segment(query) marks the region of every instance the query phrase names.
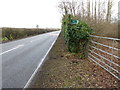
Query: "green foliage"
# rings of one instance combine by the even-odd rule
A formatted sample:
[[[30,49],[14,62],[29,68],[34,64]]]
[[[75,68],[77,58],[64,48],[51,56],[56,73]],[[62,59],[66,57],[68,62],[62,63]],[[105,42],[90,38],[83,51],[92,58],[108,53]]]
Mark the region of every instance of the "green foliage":
[[[70,15],[67,15],[63,17],[62,28],[62,29],[64,33],[64,35],[65,41],[68,47],[68,50],[71,52],[78,53],[80,52],[81,54],[82,52],[81,57],[85,57],[87,50],[87,46],[89,39],[91,32],[92,34],[92,30],[85,22],[79,21],[79,23],[77,24],[71,24],[72,17],[73,19],[74,17]]]
[[[6,37],[2,38],[2,41],[7,41],[8,39],[9,38]]]

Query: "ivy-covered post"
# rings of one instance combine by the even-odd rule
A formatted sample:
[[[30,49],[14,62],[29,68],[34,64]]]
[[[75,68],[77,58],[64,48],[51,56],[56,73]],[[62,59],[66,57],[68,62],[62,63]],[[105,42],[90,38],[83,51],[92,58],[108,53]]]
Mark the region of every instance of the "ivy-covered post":
[[[63,16],[62,23],[62,27],[63,33],[65,44],[67,44],[67,26],[68,28],[67,23],[68,23],[67,20],[67,16],[65,16],[67,15]]]
[[[86,23],[79,20],[72,19],[75,18],[71,15],[66,15],[63,19],[63,24],[62,22],[63,27],[62,27],[64,31],[64,36],[66,44],[67,44],[68,50],[69,51],[73,53],[78,53],[82,54],[79,56],[82,58],[88,57],[88,47],[89,37],[92,32],[92,30]]]
[[[71,15],[69,13],[68,18],[68,22],[67,27],[68,25],[67,30],[67,40],[68,50],[71,51],[70,48],[70,37],[71,25]]]

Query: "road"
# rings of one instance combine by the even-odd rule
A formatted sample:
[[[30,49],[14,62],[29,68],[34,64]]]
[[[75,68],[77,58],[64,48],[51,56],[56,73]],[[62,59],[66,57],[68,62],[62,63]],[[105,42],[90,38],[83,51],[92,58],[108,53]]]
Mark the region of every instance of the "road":
[[[56,32],[52,32],[35,36],[23,39],[10,42],[2,44],[2,53],[0,53],[0,56],[2,56],[2,88],[23,88],[26,84],[30,78],[31,76],[34,72],[43,58],[46,54],[47,50],[48,51],[52,44],[57,38],[60,32],[61,31],[54,31]]]

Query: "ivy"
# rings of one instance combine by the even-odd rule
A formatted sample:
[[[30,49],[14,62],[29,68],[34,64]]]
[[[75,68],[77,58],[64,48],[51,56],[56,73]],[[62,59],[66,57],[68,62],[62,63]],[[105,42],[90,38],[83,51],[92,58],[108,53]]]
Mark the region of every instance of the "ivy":
[[[87,53],[87,47],[90,36],[91,32],[92,34],[92,29],[84,22],[79,20],[79,23],[77,24],[71,24],[71,21],[74,17],[71,15],[67,15],[63,17],[62,24],[62,29],[64,33],[65,44],[66,43],[68,48],[68,52],[69,51],[73,53],[81,53],[81,56],[79,57],[86,57]]]

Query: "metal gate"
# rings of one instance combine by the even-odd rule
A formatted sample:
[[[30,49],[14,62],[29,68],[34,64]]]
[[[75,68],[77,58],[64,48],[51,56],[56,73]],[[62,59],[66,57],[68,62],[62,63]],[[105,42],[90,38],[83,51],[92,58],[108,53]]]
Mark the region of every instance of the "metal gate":
[[[120,43],[120,39],[114,38],[104,37],[91,35],[91,38],[89,46],[89,53],[88,58],[93,61],[101,67],[107,71],[111,74],[116,78],[119,80],[120,80],[120,72],[119,68],[120,68],[119,62],[120,58],[119,53],[120,55],[120,49],[119,45]]]

